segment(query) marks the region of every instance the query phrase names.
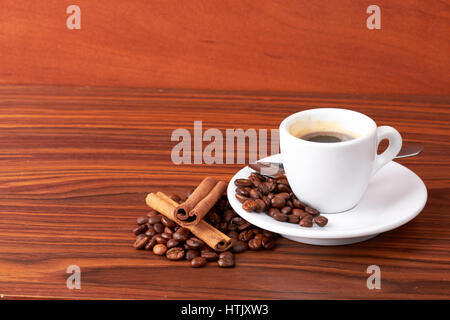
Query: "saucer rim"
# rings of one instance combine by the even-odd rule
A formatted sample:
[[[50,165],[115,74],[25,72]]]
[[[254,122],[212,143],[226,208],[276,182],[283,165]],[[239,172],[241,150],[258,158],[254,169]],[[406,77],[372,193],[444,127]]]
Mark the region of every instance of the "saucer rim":
[[[394,223],[370,227],[366,227],[362,230],[353,231],[349,230],[341,231],[327,231],[326,226],[323,228],[303,228],[298,225],[298,229],[293,229],[291,224],[289,227],[285,225],[288,222],[281,222],[274,220],[269,222],[260,220],[260,215],[265,213],[247,212],[242,209],[241,203],[234,197],[236,187],[234,181],[244,175],[244,171],[253,172],[253,170],[247,166],[243,167],[234,174],[228,185],[227,192],[227,196],[230,204],[236,213],[243,218],[254,225],[269,231],[278,233],[284,235],[295,237],[300,237],[314,239],[339,239],[361,237],[368,236],[385,232],[395,229],[407,223],[412,220],[422,211],[426,204],[428,197],[428,191],[423,181],[418,175],[408,168],[392,160],[384,167],[379,171],[385,170],[387,166],[393,166],[405,169],[416,178],[421,185],[420,186],[423,190],[423,196],[420,203],[415,210],[410,213],[405,215]],[[280,159],[281,154],[276,154],[262,159],[259,161],[276,161]],[[328,213],[322,215],[328,218],[342,213]],[[356,207],[346,211],[347,212],[354,211]]]

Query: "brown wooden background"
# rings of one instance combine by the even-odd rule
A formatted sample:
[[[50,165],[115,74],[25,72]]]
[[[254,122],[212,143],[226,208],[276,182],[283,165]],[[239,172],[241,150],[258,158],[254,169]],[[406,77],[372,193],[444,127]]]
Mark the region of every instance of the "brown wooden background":
[[[376,1],[381,8],[382,30],[366,30],[366,9],[372,1],[319,1],[137,1],[102,0],[52,1],[0,0],[0,298],[130,298],[155,299],[178,298],[209,299],[414,298],[450,299],[450,215],[450,104],[449,57],[450,1]],[[395,126],[406,141],[422,142],[426,149],[420,156],[398,161],[421,176],[429,190],[429,200],[423,212],[409,224],[364,243],[338,247],[321,247],[298,244],[281,238],[277,248],[270,252],[248,252],[237,257],[237,269],[223,270],[211,265],[204,269],[190,269],[184,262],[174,263],[132,248],[133,237],[131,233],[136,217],[146,212],[145,195],[153,191],[184,193],[207,175],[229,180],[240,165],[172,165],[170,152],[175,143],[170,141],[171,132],[177,128],[192,130],[193,120],[203,120],[203,128],[276,128],[284,117],[294,112],[315,107],[345,107],[366,113],[380,124]],[[372,264],[380,265],[382,272],[382,290],[372,292],[366,288],[366,267]],[[67,290],[65,269],[72,264],[80,265],[82,272],[82,290]],[[82,30],[66,30],[66,6],[78,4],[82,11]]]
[[[363,0],[336,0],[328,1],[268,0],[194,1],[100,0],[64,0],[11,1],[1,0],[0,5],[0,83],[21,84],[81,85],[196,89],[257,90],[336,93],[379,93],[448,95],[450,86],[449,42],[450,18],[450,1],[384,0],[375,1],[381,8],[382,30],[367,30],[366,25],[366,8],[374,2]],[[82,30],[67,30],[66,25],[66,7],[75,3],[81,7]]]

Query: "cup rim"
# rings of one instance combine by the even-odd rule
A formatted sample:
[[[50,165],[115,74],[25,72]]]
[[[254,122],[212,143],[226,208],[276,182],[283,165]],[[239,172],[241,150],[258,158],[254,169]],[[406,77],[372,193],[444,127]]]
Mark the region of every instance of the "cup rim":
[[[340,108],[314,108],[312,109],[308,109],[294,113],[282,120],[279,127],[280,135],[283,130],[286,134],[286,137],[300,143],[305,143],[311,146],[326,148],[334,148],[356,144],[366,140],[376,132],[377,126],[374,120],[366,115],[360,112],[348,109]],[[335,111],[337,110],[356,114],[365,118],[372,124],[372,128],[366,133],[359,137],[346,141],[339,142],[335,143],[321,143],[300,139],[294,136],[289,132],[288,127],[288,123],[290,122],[301,114],[311,112],[315,112],[313,111],[318,110],[327,111],[325,110]]]

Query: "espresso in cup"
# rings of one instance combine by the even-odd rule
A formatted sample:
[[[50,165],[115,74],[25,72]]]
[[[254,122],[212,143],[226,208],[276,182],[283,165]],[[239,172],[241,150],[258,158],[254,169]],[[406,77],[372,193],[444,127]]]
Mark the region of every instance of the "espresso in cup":
[[[370,180],[377,171],[392,160],[399,153],[402,143],[401,135],[393,128],[385,126],[378,127],[372,119],[363,114],[350,110],[334,108],[318,108],[299,112],[284,119],[280,125],[280,146],[282,159],[287,179],[295,195],[308,205],[318,209],[321,213],[334,213],[346,211],[356,206],[363,196]],[[378,155],[377,150],[379,142],[384,139],[389,139],[389,146],[382,154]]]

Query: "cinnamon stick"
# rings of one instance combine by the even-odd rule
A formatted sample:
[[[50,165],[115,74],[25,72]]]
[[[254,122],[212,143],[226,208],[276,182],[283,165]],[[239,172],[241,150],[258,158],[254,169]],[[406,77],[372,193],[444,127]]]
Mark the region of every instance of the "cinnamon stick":
[[[194,235],[205,242],[210,247],[217,251],[225,251],[231,247],[231,239],[226,235],[204,221],[202,219],[198,224],[190,226],[186,226]],[[175,208],[179,205],[162,192],[157,193],[151,193],[147,195],[146,200],[147,205],[159,212],[168,218],[174,221],[174,216]]]
[[[199,185],[183,204],[177,205],[174,211],[174,220],[179,224],[186,227],[198,224],[222,196],[227,188],[227,183],[223,181],[218,181],[212,177],[206,177]]]

